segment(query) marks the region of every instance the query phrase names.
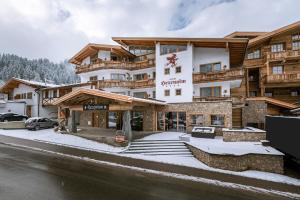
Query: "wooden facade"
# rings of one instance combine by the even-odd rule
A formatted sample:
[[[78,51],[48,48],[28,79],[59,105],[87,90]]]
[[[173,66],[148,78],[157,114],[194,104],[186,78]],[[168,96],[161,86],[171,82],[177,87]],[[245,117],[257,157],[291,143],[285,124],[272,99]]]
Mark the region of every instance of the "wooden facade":
[[[291,103],[295,103],[300,101],[300,47],[297,45],[300,44],[300,38],[297,37],[300,31],[300,22],[298,22],[293,24],[280,28],[271,32],[260,35],[254,38],[250,39],[244,64],[246,79],[246,83],[245,85],[247,97],[264,97],[264,96]],[[247,56],[253,52],[257,52],[257,56],[248,58]]]

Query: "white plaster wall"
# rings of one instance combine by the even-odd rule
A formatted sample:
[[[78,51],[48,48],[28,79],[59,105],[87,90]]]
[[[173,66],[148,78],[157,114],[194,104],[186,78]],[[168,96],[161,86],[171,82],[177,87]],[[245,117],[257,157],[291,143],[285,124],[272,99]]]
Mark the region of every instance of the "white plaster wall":
[[[223,70],[224,68],[225,64],[227,68],[225,69],[229,69],[230,68],[229,63],[229,51],[228,51],[224,48],[208,48],[196,47],[194,48],[193,57],[193,62],[194,72],[199,72],[199,67],[201,64],[205,64],[212,63],[221,62],[221,66]]]
[[[98,53],[98,58],[102,59],[103,60],[107,60],[107,61],[111,60],[111,53],[112,52],[108,51],[99,50]]]
[[[193,98],[193,88],[192,77],[193,69],[192,65],[193,59],[193,47],[189,44],[186,51],[176,53],[178,58],[177,62],[177,66],[181,66],[181,73],[175,74],[175,67],[170,67],[170,75],[165,75],[164,72],[165,66],[167,62],[167,58],[172,54],[160,55],[160,46],[158,42],[156,45],[156,99],[166,101],[167,103],[188,102],[192,102]],[[166,86],[162,86],[161,81],[178,80],[185,80],[185,82],[177,85]],[[182,89],[182,96],[175,96],[175,89]],[[167,97],[163,95],[165,89],[170,89],[170,96]]]
[[[230,81],[226,81],[222,82],[210,82],[206,83],[194,84],[193,90],[194,96],[199,97],[200,95],[200,88],[205,87],[216,87],[221,86],[221,95],[224,96],[230,96]]]
[[[24,102],[17,102],[9,101],[4,104],[3,103],[3,107],[0,107],[0,113],[9,112],[17,113],[18,114],[25,115],[26,113],[26,103]]]

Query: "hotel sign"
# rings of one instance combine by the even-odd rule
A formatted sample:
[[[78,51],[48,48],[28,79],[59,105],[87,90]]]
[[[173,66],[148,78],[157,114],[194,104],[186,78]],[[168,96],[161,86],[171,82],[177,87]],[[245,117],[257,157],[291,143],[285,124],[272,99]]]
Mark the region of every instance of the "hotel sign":
[[[84,104],[83,106],[83,110],[108,110],[108,105],[102,104]]]
[[[186,80],[179,79],[177,80],[175,79],[171,79],[167,81],[161,81],[161,85],[164,86],[173,86],[182,84],[186,83]]]

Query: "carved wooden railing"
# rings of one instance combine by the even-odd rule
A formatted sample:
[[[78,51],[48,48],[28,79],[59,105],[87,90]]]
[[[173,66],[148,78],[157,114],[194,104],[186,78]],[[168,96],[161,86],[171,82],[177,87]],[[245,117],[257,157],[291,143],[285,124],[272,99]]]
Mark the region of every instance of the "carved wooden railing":
[[[300,56],[300,50],[285,50],[287,51],[277,52],[268,52],[267,55],[267,59],[270,61],[274,61],[286,59],[299,58]]]
[[[120,69],[135,70],[148,68],[156,66],[155,65],[155,59],[146,59],[146,60],[134,62],[120,61],[102,61],[98,60],[97,62],[91,64],[85,65],[77,65],[75,69],[75,71],[77,74],[101,69]]]
[[[133,89],[138,88],[142,88],[155,87],[155,80],[153,79],[147,79],[145,80],[132,81],[128,80],[98,80],[96,84],[96,87],[97,89],[106,88],[121,87]]]
[[[227,96],[213,97],[215,96],[209,97],[193,96],[193,100],[194,102],[205,101],[221,101],[230,100],[234,103],[238,103],[242,102],[242,101],[244,97],[240,96]]]
[[[288,73],[284,74],[274,74],[265,76],[265,82],[268,83],[278,83],[295,82],[299,82],[300,80],[300,73]]]
[[[244,72],[242,68],[238,68],[236,69],[224,70],[216,72],[202,73],[193,73],[193,83],[198,83],[210,81],[225,80],[233,80],[243,78],[244,74]]]
[[[60,98],[58,97],[50,97],[48,98],[43,98],[42,101],[42,105],[45,106],[49,106],[53,105],[53,102],[58,99]]]
[[[244,64],[245,67],[257,66],[261,66],[264,65],[265,61],[264,63],[264,59],[260,58],[258,59],[245,59],[243,64]]]

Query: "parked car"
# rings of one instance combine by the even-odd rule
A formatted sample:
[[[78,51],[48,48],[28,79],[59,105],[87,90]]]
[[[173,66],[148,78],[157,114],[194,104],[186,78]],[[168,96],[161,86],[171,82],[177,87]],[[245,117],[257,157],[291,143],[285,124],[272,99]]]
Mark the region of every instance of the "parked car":
[[[53,127],[58,126],[58,122],[50,119],[49,118],[39,117],[35,117],[33,118],[29,118],[25,123],[25,127],[30,130],[36,130],[48,128],[55,128]]]
[[[0,122],[16,121],[24,121],[28,119],[28,117],[27,116],[14,113],[0,113]]]

